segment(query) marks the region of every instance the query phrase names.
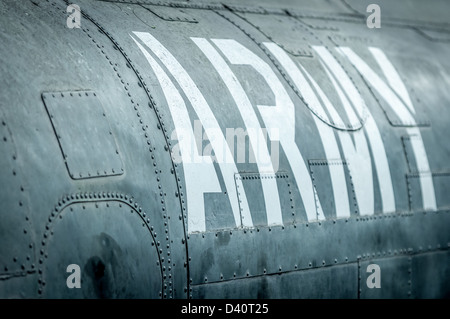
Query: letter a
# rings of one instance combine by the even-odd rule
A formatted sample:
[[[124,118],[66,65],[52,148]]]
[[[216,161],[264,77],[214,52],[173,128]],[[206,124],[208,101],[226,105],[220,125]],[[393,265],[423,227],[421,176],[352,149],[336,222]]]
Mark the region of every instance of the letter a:
[[[380,6],[376,4],[371,4],[367,6],[366,12],[372,12],[368,17],[366,21],[367,27],[372,29],[373,28],[381,28],[381,13]]]
[[[80,8],[78,5],[74,4],[70,4],[67,8],[66,11],[69,13],[71,13],[67,19],[66,21],[67,27],[71,29],[76,28],[80,28],[81,22],[81,13]]]
[[[75,264],[71,264],[67,266],[66,272],[71,273],[71,275],[69,275],[66,281],[67,287],[71,289],[74,288],[81,288],[81,284],[80,279],[81,273],[79,265]]]
[[[371,289],[374,288],[381,288],[381,273],[379,265],[375,264],[369,264],[367,268],[367,273],[371,273],[368,277],[366,281],[367,287]]]

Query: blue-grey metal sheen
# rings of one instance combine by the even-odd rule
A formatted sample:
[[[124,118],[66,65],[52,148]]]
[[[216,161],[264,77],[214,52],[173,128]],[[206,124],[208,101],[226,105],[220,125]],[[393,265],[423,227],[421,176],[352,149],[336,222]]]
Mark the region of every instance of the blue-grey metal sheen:
[[[449,1],[302,0],[264,1],[149,0],[7,0],[0,3],[0,298],[423,298],[450,298],[450,44]],[[365,11],[371,2],[379,5],[380,28],[369,28],[372,11]],[[74,264],[79,266],[78,276],[67,267]],[[232,153],[227,162],[220,156]],[[70,285],[79,279],[79,288]]]

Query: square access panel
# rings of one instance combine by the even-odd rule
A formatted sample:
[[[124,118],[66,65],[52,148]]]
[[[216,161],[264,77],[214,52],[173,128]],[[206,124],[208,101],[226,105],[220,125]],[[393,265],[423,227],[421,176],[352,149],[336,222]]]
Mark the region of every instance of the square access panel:
[[[72,179],[80,179],[118,175],[123,174],[123,165],[117,145],[102,105],[96,93],[92,91],[70,91],[68,92],[46,92],[42,93],[42,97],[53,127],[62,152],[63,157],[69,174]]]

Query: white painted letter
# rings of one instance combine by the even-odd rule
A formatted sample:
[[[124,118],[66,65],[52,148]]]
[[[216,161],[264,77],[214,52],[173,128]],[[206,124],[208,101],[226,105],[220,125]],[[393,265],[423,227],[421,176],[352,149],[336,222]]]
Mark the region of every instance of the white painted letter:
[[[134,32],[154,53],[161,61],[177,81],[189,100],[203,125],[213,147],[220,168],[230,201],[237,228],[241,226],[241,217],[235,183],[234,174],[238,173],[235,163],[228,163],[223,159],[232,158],[230,151],[217,121],[203,96],[186,71],[166,48],[149,33]],[[188,209],[188,233],[205,231],[205,224],[204,193],[221,191],[216,173],[210,157],[202,157],[200,165],[196,163],[183,163],[185,174]],[[138,46],[144,54],[159,80],[164,93],[177,130],[189,131],[192,136],[188,138],[194,142],[193,135],[186,106],[179,92],[159,65],[147,51],[135,40]],[[240,184],[240,193],[241,207],[246,207],[245,212],[249,212],[247,199],[241,181],[235,181]],[[242,215],[242,225],[250,227],[254,225],[250,213]],[[182,157],[185,153],[189,158],[189,151],[184,152],[180,143]]]
[[[339,150],[333,129],[321,120],[327,121],[328,117],[313,90],[299,68],[286,53],[284,50],[274,43],[263,43],[276,58],[286,71],[304,98],[317,116],[313,114],[314,119],[322,141],[326,157],[329,162],[341,159]],[[337,218],[350,217],[350,212],[347,188],[343,167],[339,165],[328,165],[331,179]],[[311,195],[308,191],[308,189],[315,191],[308,171],[305,172],[306,167],[297,146],[295,145],[286,148],[290,149],[294,149],[295,152],[289,162],[292,168],[306,208],[307,206],[311,207],[315,203],[310,201]],[[329,102],[325,95],[306,70],[300,66],[311,82],[323,100]],[[317,211],[317,219],[323,219],[324,217],[320,203],[318,200]],[[311,214],[308,214],[308,220],[314,219]],[[288,119],[287,123],[291,124]],[[282,146],[284,141],[281,140]],[[318,194],[320,195],[325,196],[325,194]],[[302,185],[304,188],[302,193]]]
[[[416,122],[412,114],[413,110],[409,97],[406,97],[407,92],[401,88],[396,90],[402,98],[403,102],[396,94],[367,64],[348,47],[342,47],[337,50],[345,55],[367,81],[385,100],[401,121],[410,125],[415,125]],[[427,210],[436,210],[436,201],[432,177],[425,149],[419,128],[417,127],[408,127],[406,130],[410,136],[415,136],[412,146],[420,176],[420,180],[423,203],[423,208]],[[376,59],[385,74],[397,74],[389,81],[393,81],[400,78],[389,61],[381,50],[374,48],[368,48]]]
[[[384,145],[380,133],[372,116],[360,94],[347,74],[342,67],[325,47],[319,47],[313,46],[314,49],[325,63],[324,68],[337,92],[340,98],[347,116],[352,122],[356,121],[357,117],[353,109],[354,108],[358,114],[359,118],[365,119],[364,129],[367,135],[376,169],[381,197],[383,213],[395,212],[395,201],[391,177]],[[363,129],[355,132],[338,131],[345,158],[349,161],[349,168],[354,184],[356,197],[361,215],[370,215],[374,213],[374,196],[372,166],[371,159],[365,135]],[[329,111],[334,118],[334,122],[341,121],[340,116],[334,111]],[[349,135],[353,135],[354,143]]]
[[[262,130],[252,106],[244,90],[230,68],[224,60],[206,39],[198,38],[192,38],[192,39],[214,66],[228,88],[237,105],[247,129],[248,135],[255,157],[259,172],[264,173],[275,174]],[[276,179],[261,179],[261,182],[264,195],[268,225],[283,224]],[[232,63],[244,64],[244,62],[234,60],[235,56],[238,55],[244,59],[253,59],[253,57],[249,57],[249,51],[234,40],[212,40],[225,54]]]

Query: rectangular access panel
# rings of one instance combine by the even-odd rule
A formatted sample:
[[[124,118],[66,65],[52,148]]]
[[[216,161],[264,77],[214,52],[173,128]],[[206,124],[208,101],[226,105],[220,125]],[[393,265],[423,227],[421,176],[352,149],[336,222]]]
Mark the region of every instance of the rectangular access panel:
[[[103,107],[96,93],[92,91],[74,91],[70,92],[45,92],[41,95],[52,124],[69,174],[72,179],[80,179],[118,175],[123,174],[123,165],[118,148]]]

